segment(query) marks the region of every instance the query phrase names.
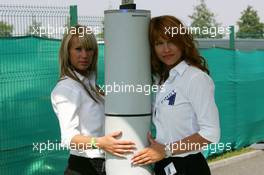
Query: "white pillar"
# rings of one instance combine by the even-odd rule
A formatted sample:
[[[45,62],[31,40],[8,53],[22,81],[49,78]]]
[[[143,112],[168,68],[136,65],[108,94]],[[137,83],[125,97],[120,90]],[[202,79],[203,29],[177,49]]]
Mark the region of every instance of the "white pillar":
[[[148,145],[148,142],[146,137],[147,133],[150,129],[151,113],[151,95],[147,95],[151,83],[150,60],[150,52],[148,38],[148,27],[150,19],[150,11],[142,10],[113,10],[105,11],[104,29],[105,47],[105,84],[112,88],[106,88],[105,104],[106,126],[105,130],[106,134],[119,130],[123,132],[121,139],[130,140],[134,141],[138,150],[140,150]],[[148,167],[132,166],[130,161],[132,154],[128,155],[123,159],[107,154],[106,157],[106,171],[107,175],[150,175],[151,173]]]

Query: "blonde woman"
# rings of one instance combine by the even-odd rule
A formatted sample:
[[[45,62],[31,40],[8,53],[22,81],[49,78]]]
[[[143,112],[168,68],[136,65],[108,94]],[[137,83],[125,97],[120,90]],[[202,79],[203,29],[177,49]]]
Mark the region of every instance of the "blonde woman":
[[[134,148],[134,143],[130,141],[118,140],[117,138],[122,134],[120,130],[104,137],[104,126],[105,122],[104,109],[104,99],[96,85],[96,76],[98,53],[98,46],[94,34],[86,33],[87,28],[83,26],[78,25],[69,29],[62,39],[59,56],[60,70],[60,78],[56,86],[51,93],[51,99],[53,107],[59,121],[61,134],[61,140],[62,144],[70,149],[70,155],[67,169],[65,170],[65,174],[70,175],[76,174],[83,175],[101,175],[105,174],[104,167],[104,154],[102,150],[106,151],[114,155],[122,157],[124,153],[131,153]]]

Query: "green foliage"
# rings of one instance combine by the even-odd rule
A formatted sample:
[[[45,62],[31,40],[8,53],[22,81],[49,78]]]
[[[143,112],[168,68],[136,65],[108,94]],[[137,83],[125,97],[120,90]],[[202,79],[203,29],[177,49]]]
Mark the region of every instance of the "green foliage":
[[[104,27],[103,27],[101,31],[101,32],[96,35],[96,38],[99,40],[103,40],[104,38]],[[101,21],[102,25],[103,26],[104,26],[104,25],[104,19]]]
[[[236,150],[232,150],[223,152],[223,153],[211,155],[207,160],[208,160],[208,163],[210,163],[226,159],[231,158],[235,156],[237,156],[250,152],[255,150],[249,147],[243,147],[245,148],[240,148]]]
[[[13,25],[9,25],[8,23],[1,21],[0,22],[0,37],[11,37],[12,35],[13,29]]]
[[[70,24],[70,17],[67,17],[66,23],[63,25],[63,27],[69,29],[71,27]]]
[[[260,19],[258,15],[256,10],[254,10],[252,6],[248,6],[247,9],[246,9],[241,13],[242,15],[237,23],[239,27],[239,29],[237,33],[236,34],[237,38],[264,38],[264,24],[260,22]]]
[[[194,31],[197,31],[193,33],[194,36],[198,38],[221,38],[224,36],[218,32],[214,32],[215,30],[218,31],[218,29],[220,25],[220,23],[217,23],[215,18],[215,14],[209,10],[205,2],[205,0],[200,0],[200,4],[194,7],[194,11],[192,15],[189,15],[189,18],[193,19],[192,20],[191,26],[194,30],[195,28],[198,29]],[[199,32],[197,32],[198,30],[199,28]]]
[[[37,22],[34,18],[32,21],[32,23],[28,28],[27,35],[31,35],[45,38],[48,38],[47,33],[46,35],[45,31],[40,31],[44,29],[42,29],[42,24],[41,22]]]

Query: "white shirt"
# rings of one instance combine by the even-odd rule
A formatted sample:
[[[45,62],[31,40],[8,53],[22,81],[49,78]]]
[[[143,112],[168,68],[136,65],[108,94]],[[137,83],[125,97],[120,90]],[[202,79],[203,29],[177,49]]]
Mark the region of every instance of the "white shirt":
[[[51,99],[53,108],[56,114],[59,121],[61,134],[61,144],[64,146],[69,148],[71,140],[74,136],[79,134],[89,136],[99,137],[104,135],[105,118],[104,111],[104,102],[97,103],[89,96],[80,83],[66,76],[66,79],[59,81],[56,86],[53,90],[51,94]],[[71,150],[70,153],[71,154],[79,156],[92,158],[99,157],[104,157],[103,153],[97,149],[90,149],[86,150],[79,151],[75,150]],[[95,88],[95,77],[93,74],[89,79],[75,72],[78,77],[89,88],[88,84],[91,83]]]
[[[189,65],[184,61],[183,61],[170,70],[168,79],[164,83],[162,89],[157,92],[154,104],[154,109],[153,122],[156,128],[156,139],[158,142],[163,144],[175,142],[180,140],[195,133],[199,134],[204,138],[215,143],[219,141],[220,137],[219,116],[217,107],[214,98],[214,84],[211,78],[206,73],[195,67]],[[182,154],[174,155],[176,156],[183,157],[187,155],[196,153],[201,151],[193,151]]]

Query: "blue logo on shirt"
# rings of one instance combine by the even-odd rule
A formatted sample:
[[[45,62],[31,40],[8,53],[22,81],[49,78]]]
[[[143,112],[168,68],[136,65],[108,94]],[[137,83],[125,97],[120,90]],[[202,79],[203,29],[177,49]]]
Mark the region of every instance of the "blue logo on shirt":
[[[174,90],[168,94],[162,101],[161,103],[162,103],[166,100],[167,101],[168,99],[168,102],[169,100],[168,105],[174,105],[176,97],[176,93]]]

